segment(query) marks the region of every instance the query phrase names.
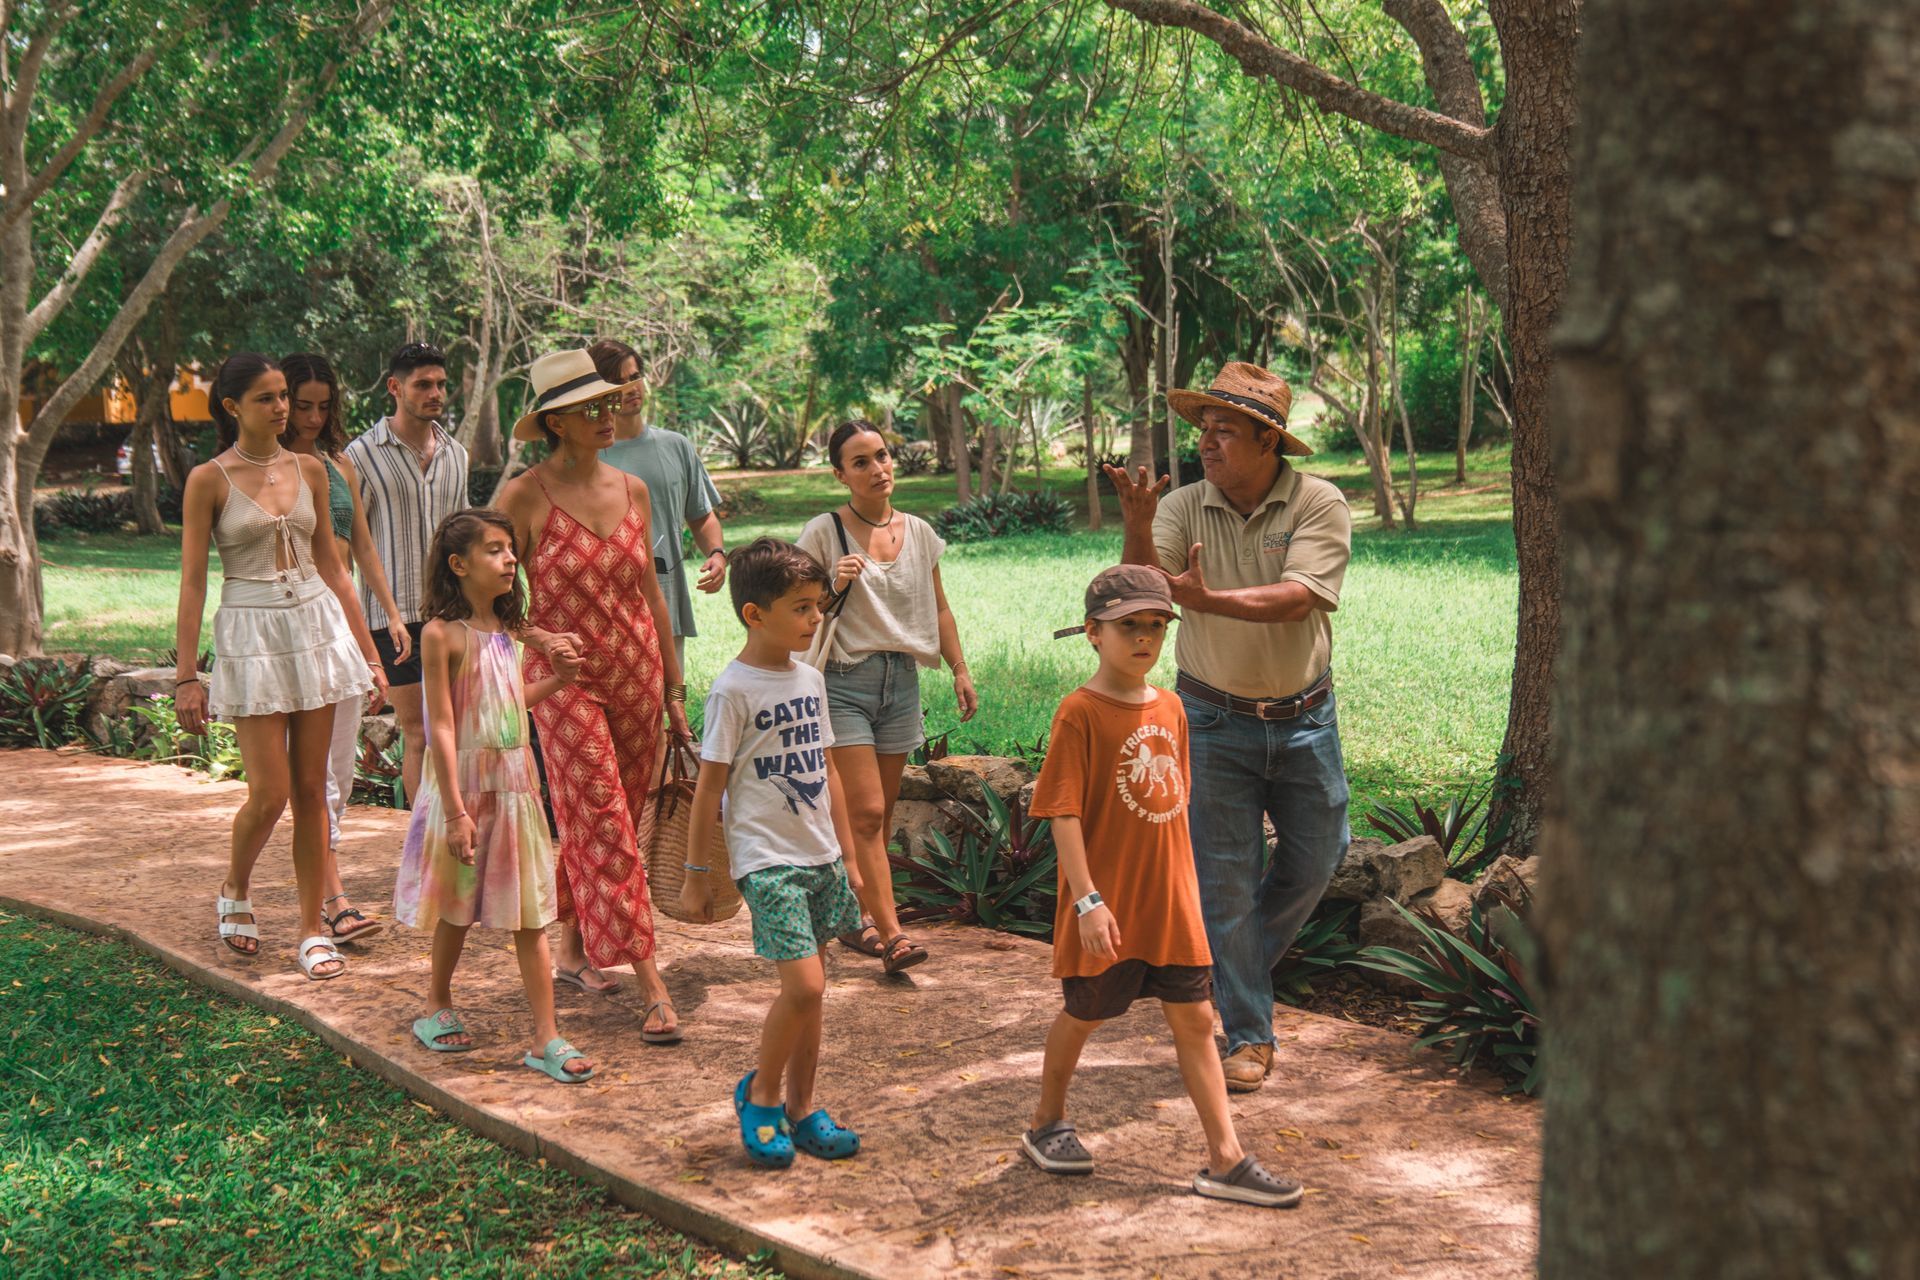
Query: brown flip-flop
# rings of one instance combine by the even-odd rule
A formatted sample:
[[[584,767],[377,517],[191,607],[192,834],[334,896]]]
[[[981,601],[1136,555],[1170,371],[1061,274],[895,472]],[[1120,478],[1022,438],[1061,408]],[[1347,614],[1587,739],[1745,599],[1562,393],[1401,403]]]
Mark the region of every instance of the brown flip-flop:
[[[677,1019],[677,1014],[670,1001],[656,1001],[646,1006],[641,1015],[641,1038],[645,1043],[664,1045],[679,1043],[684,1038]],[[664,1010],[672,1016],[673,1026],[651,1031],[645,1028],[656,1010]]]
[[[929,958],[927,950],[901,933],[886,942],[882,952],[883,967],[886,974],[892,976]]]

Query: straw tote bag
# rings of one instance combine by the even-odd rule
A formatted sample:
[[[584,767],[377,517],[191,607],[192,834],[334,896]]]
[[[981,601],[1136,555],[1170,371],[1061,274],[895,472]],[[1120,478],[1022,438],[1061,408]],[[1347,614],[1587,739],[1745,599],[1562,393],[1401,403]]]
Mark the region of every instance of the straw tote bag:
[[[669,737],[660,783],[654,793],[655,819],[646,857],[649,888],[655,910],[681,923],[705,923],[689,918],[680,908],[680,894],[688,876],[703,877],[711,887],[714,922],[726,920],[738,913],[743,899],[730,875],[729,856],[721,823],[715,823],[709,847],[699,858],[692,857],[688,845],[699,760],[693,741]],[[709,867],[704,873],[686,870],[688,861]]]
[[[856,582],[849,582],[845,591],[840,593],[824,606],[822,622],[802,660],[808,665],[818,670],[823,670],[832,653],[833,642],[841,612]],[[832,514],[843,556],[851,554],[845,527],[836,511]],[[829,565],[829,583],[831,583],[832,569]]]

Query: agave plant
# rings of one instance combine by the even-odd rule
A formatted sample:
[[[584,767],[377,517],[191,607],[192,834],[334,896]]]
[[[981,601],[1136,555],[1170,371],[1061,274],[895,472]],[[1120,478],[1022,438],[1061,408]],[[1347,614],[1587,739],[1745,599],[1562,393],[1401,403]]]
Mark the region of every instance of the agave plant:
[[[1504,852],[1510,841],[1510,828],[1506,821],[1489,831],[1490,808],[1482,811],[1494,784],[1470,786],[1448,800],[1445,810],[1429,807],[1417,799],[1411,802],[1411,816],[1381,801],[1375,801],[1366,819],[1375,830],[1398,842],[1430,835],[1438,844],[1449,865],[1450,877],[1471,883]]]
[[[1453,1062],[1463,1065],[1484,1058],[1510,1079],[1511,1087],[1532,1095],[1540,1086],[1539,1036],[1541,1023],[1537,998],[1527,977],[1535,946],[1523,916],[1525,901],[1503,891],[1494,891],[1491,911],[1475,902],[1460,934],[1420,917],[1394,901],[1393,905],[1421,935],[1418,955],[1390,947],[1368,947],[1355,964],[1414,982],[1426,996],[1412,1003],[1427,1031],[1417,1042],[1421,1047],[1449,1045]]]
[[[985,814],[966,805],[958,845],[941,832],[930,833],[931,850],[915,855],[889,854],[903,922],[937,919],[980,925],[1000,931],[1051,938],[1056,897],[1057,857],[1048,820],[1029,818],[1017,797],[1010,806],[989,789],[984,792]]]
[[[27,660],[16,664],[0,681],[0,744],[55,749],[80,736],[80,719],[94,678],[90,670],[60,661]]]

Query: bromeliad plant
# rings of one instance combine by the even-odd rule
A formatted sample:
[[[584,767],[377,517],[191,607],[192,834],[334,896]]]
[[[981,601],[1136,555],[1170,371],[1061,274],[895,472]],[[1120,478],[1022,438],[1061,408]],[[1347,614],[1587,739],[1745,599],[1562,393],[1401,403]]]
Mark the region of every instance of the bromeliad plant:
[[[1510,828],[1506,821],[1489,831],[1491,808],[1481,811],[1492,791],[1492,783],[1468,787],[1449,799],[1445,809],[1432,808],[1415,799],[1411,816],[1381,801],[1375,801],[1366,819],[1374,829],[1393,840],[1404,841],[1426,835],[1435,839],[1447,861],[1449,877],[1471,883],[1505,851],[1510,842]]]
[[[889,852],[902,923],[932,919],[982,925],[995,930],[1051,939],[1057,894],[1055,850],[1049,820],[1028,817],[1017,797],[1010,807],[989,788],[984,791],[985,813],[966,805],[958,846],[942,832],[930,833],[931,849],[914,856]]]
[[[180,726],[172,697],[157,695],[133,705],[132,710],[147,726],[145,758],[162,763],[176,763],[208,774],[216,780],[243,780],[245,775],[237,738],[231,725],[219,722],[209,722],[205,736],[188,735]]]
[[[81,735],[81,717],[95,677],[87,668],[71,666],[63,661],[25,660],[16,664],[0,681],[0,745],[58,749]]]
[[[1448,1045],[1454,1063],[1464,1065],[1484,1058],[1509,1079],[1511,1088],[1533,1095],[1540,1086],[1539,1036],[1541,1023],[1537,999],[1528,979],[1535,947],[1524,918],[1525,900],[1495,889],[1491,910],[1476,902],[1460,935],[1397,904],[1392,904],[1422,936],[1418,954],[1387,947],[1368,947],[1355,964],[1417,983],[1426,997],[1412,1003],[1427,1031],[1417,1042],[1421,1047]]]
[[[1314,981],[1344,966],[1350,966],[1360,958],[1364,950],[1355,933],[1354,923],[1357,907],[1349,905],[1316,912],[1301,929],[1294,942],[1273,972],[1275,998],[1290,1005],[1298,1005],[1312,994]]]

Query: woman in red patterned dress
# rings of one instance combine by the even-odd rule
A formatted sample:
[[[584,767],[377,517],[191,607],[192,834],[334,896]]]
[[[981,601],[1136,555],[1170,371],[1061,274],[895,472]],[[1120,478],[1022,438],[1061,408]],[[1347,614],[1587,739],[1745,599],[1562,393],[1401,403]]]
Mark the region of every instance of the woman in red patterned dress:
[[[599,452],[612,442],[620,389],[602,380],[584,350],[546,355],[531,367],[536,406],[513,429],[515,439],[549,441],[551,456],[506,486],[501,504],[515,527],[518,553],[531,578],[531,620],[539,629],[576,636],[583,658],[579,679],[534,709],[559,836],[558,898],[563,931],[556,953],[557,979],[596,993],[618,989],[602,968],[631,963],[644,992],[643,1039],[662,1044],[680,1039],[677,1019],[656,963],[652,909],[641,848],[650,820],[647,807],[657,765],[663,703],[671,732],[688,736],[684,686],[674,649],[658,639],[672,632],[651,549],[649,496],[644,483],[602,463]],[[529,651],[524,676],[530,682],[549,674],[545,656]]]

